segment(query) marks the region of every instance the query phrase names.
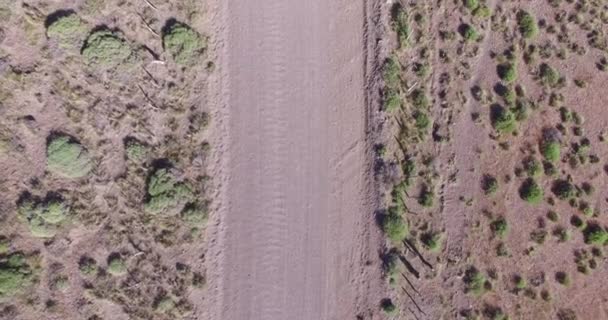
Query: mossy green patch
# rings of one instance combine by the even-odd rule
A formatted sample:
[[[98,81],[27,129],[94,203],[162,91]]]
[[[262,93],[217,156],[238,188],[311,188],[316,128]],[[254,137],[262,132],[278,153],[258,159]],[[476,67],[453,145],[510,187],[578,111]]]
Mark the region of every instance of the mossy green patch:
[[[47,147],[47,166],[48,170],[65,178],[78,178],[86,176],[92,168],[90,157],[87,150],[77,141],[68,136],[62,135],[51,137]]]

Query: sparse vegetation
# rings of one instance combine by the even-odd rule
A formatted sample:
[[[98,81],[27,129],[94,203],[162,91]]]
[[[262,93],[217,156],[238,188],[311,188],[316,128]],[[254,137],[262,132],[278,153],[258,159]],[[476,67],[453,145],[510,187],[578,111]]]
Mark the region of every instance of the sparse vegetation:
[[[491,223],[491,229],[494,235],[502,238],[503,237],[507,234],[508,230],[508,224],[505,218],[504,217],[500,217],[496,219]]]
[[[24,255],[20,253],[14,253],[0,256],[0,298],[15,295],[23,290],[33,282],[33,272],[31,268],[28,264]]]
[[[508,62],[504,63],[497,66],[497,71],[498,75],[501,79],[507,83],[511,83],[515,81],[517,77],[517,73],[515,64]]]
[[[477,296],[482,295],[487,290],[490,285],[485,276],[479,271],[474,267],[470,267],[466,272],[463,279],[465,284],[465,289],[467,293],[471,293]]]
[[[45,199],[41,199],[28,194],[24,194],[18,204],[18,209],[20,217],[26,222],[33,236],[37,237],[46,238],[54,236],[60,227],[69,217],[69,208],[62,199],[56,196],[49,196]]]
[[[538,26],[534,17],[529,13],[521,10],[518,14],[518,22],[519,30],[523,37],[527,39],[534,37],[538,32]]]
[[[491,111],[491,118],[493,127],[500,133],[509,133],[513,132],[516,128],[517,124],[516,123],[514,114],[509,110],[501,106],[494,106]]]
[[[497,180],[494,176],[487,174],[482,178],[482,188],[485,194],[488,195],[495,194],[498,189],[498,182]]]
[[[408,225],[400,215],[394,212],[390,212],[384,216],[382,223],[382,228],[385,233],[392,241],[396,242],[400,242],[404,240],[408,236],[409,232]]]

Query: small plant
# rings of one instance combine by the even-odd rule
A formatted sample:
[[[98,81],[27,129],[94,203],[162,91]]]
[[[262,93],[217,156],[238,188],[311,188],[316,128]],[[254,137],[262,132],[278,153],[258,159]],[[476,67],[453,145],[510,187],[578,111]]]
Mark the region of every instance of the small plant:
[[[551,190],[558,199],[563,200],[567,200],[575,196],[576,192],[575,188],[569,181],[565,180],[556,180],[553,184]]]
[[[522,185],[519,190],[520,197],[527,202],[533,204],[539,204],[543,197],[543,191],[533,178],[528,178]]]
[[[465,40],[470,41],[475,41],[479,38],[479,34],[477,32],[474,27],[468,24],[464,24],[461,28],[461,34]]]
[[[585,243],[589,244],[598,245],[605,245],[608,241],[608,231],[596,223],[589,223],[583,231],[584,236],[585,240]]]
[[[149,150],[147,146],[136,139],[132,138],[126,138],[125,141],[125,154],[128,160],[139,162],[144,160],[148,157]]]
[[[398,265],[399,258],[397,254],[393,251],[389,251],[386,255],[383,256],[383,269],[387,276],[388,276],[389,282],[391,285],[395,284],[397,279],[396,279],[399,274],[397,269]]]
[[[498,182],[497,180],[494,176],[487,174],[482,178],[482,189],[486,195],[490,195],[495,193],[498,189]]]
[[[490,9],[487,5],[483,4],[482,4],[473,11],[473,15],[476,17],[483,18],[489,18],[492,14],[491,10]]]
[[[421,241],[424,247],[428,250],[433,252],[438,251],[441,247],[441,234],[438,233],[428,232],[421,235]]]
[[[529,157],[525,159],[523,164],[528,176],[533,178],[539,176],[543,170],[541,164],[538,160],[533,157]]]
[[[434,198],[434,194],[432,188],[428,186],[424,186],[421,191],[418,201],[421,206],[426,207],[431,207],[433,206]]]
[[[514,114],[510,110],[506,109],[501,106],[496,105],[492,108],[491,115],[491,119],[493,127],[500,133],[511,133],[516,129],[517,125]]]
[[[559,220],[559,216],[555,211],[551,210],[549,212],[548,210],[547,217],[548,219],[553,222],[557,222]]]
[[[399,7],[394,17],[394,28],[397,34],[398,39],[399,43],[399,48],[404,48],[408,46],[410,35],[409,20],[409,16],[403,8]]]
[[[463,280],[465,284],[465,292],[478,296],[482,295],[488,288],[490,284],[486,279],[484,275],[474,267],[470,267],[465,273]]]
[[[551,141],[547,140],[542,142],[541,141],[540,148],[541,153],[546,160],[550,162],[555,162],[559,160],[561,155],[560,149],[560,145],[558,141]]]
[[[393,90],[388,90],[385,95],[384,102],[384,107],[387,112],[393,112],[401,108],[402,105],[400,96],[399,96],[398,92],[397,92]]]
[[[524,11],[520,11],[518,15],[518,22],[519,30],[523,37],[527,39],[534,37],[538,32],[538,26],[534,17],[529,13]]]
[[[565,286],[569,286],[570,284],[570,279],[569,275],[565,272],[559,271],[560,272],[556,272],[555,277],[556,281],[562,285]]]
[[[384,312],[388,315],[395,315],[399,312],[397,307],[393,304],[392,300],[387,298],[388,299],[383,299],[381,302],[381,307]]]
[[[502,238],[507,234],[508,230],[508,224],[505,218],[504,217],[500,217],[496,219],[490,224],[490,226],[492,231],[494,235],[499,237]]]
[[[408,226],[402,217],[398,214],[393,212],[389,212],[389,214],[385,215],[382,222],[382,228],[386,235],[393,241],[398,243],[402,241],[408,236],[409,232]]]
[[[398,62],[396,57],[391,57],[386,60],[383,69],[383,77],[386,87],[393,89],[399,89],[401,80],[400,77],[400,66]]]
[[[497,73],[500,78],[504,81],[508,83],[510,83],[516,80],[517,76],[517,74],[515,64],[508,62],[500,64],[497,67]]]
[[[119,276],[123,275],[127,273],[127,269],[126,264],[124,260],[120,254],[116,253],[112,254],[108,257],[108,267],[107,269],[110,274],[115,276]]]
[[[173,58],[176,63],[181,65],[188,66],[194,65],[202,54],[204,53],[207,44],[205,38],[188,26],[182,23],[174,21],[169,21],[163,29],[163,47]]]
[[[95,274],[97,270],[97,266],[96,261],[92,258],[87,256],[83,256],[79,261],[79,269],[83,274],[88,276],[93,275]]]
[[[86,176],[92,170],[91,160],[88,152],[77,140],[65,135],[56,135],[49,138],[49,142],[47,146],[47,166],[48,170],[60,176],[67,178],[78,178]]]
[[[185,221],[192,225],[199,226],[205,224],[208,218],[208,202],[205,201],[201,203],[190,203],[185,206],[181,213],[181,218]]]
[[[60,11],[50,16],[47,20],[47,36],[51,39],[56,39],[62,47],[77,47],[87,34],[87,26],[74,12],[64,11]]]
[[[48,196],[47,199],[42,200],[37,197],[34,197],[28,194],[24,194],[18,202],[18,211],[20,216],[28,225],[33,236],[44,238],[53,237],[56,233],[59,227],[67,220],[69,213],[69,208],[61,198]]]
[[[430,120],[428,116],[425,112],[421,111],[416,111],[414,114],[415,124],[416,128],[422,131],[427,129],[430,125]]]
[[[0,256],[0,298],[2,298],[14,295],[18,293],[28,286],[33,282],[33,272],[28,264],[24,255],[20,253],[12,253],[12,254]]]
[[[527,286],[527,281],[523,277],[519,275],[515,275],[513,278],[513,282],[517,290],[522,290],[526,288]]]
[[[539,77],[542,84],[546,86],[553,87],[557,86],[560,80],[560,76],[558,72],[546,63],[542,63],[539,68]]]
[[[560,320],[577,320],[577,316],[574,310],[570,309],[560,309],[557,313],[557,319]]]
[[[150,177],[147,188],[148,196],[145,203],[145,207],[146,211],[155,214],[181,208],[193,200],[194,196],[193,192],[188,184],[177,181],[173,173],[166,168],[157,169]]]
[[[473,11],[478,8],[480,4],[479,5],[479,0],[464,0],[464,5],[468,10]]]
[[[92,32],[86,40],[81,53],[82,55],[89,64],[104,67],[115,67],[128,61],[134,59],[134,54],[129,44],[116,33],[106,29],[101,29]]]

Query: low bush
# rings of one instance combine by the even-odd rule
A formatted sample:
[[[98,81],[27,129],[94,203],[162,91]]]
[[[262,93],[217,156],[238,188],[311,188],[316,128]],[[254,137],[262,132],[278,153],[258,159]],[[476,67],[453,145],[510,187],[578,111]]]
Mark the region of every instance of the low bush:
[[[492,231],[494,235],[502,238],[503,237],[507,234],[508,230],[508,224],[505,218],[503,217],[499,217],[492,222],[490,226]]]
[[[470,41],[475,41],[479,38],[479,34],[477,32],[474,27],[468,24],[464,24],[461,28],[461,34],[465,40]]]
[[[44,238],[53,237],[56,233],[58,229],[69,217],[69,207],[65,204],[63,200],[57,197],[46,197],[48,198],[43,200],[25,193],[18,202],[18,211],[19,215],[27,224],[33,236]]]
[[[498,189],[498,182],[497,180],[494,176],[487,174],[482,178],[482,189],[486,195],[490,195],[495,193]]]
[[[155,214],[175,210],[180,210],[184,208],[184,206],[193,200],[194,196],[191,186],[183,182],[179,182],[171,171],[166,168],[161,168],[153,172],[148,181],[147,190],[148,195],[145,204],[146,211]]]
[[[407,237],[409,233],[409,229],[407,224],[403,218],[398,214],[394,212],[390,212],[383,217],[382,224],[382,228],[385,234],[393,241],[397,243],[401,242]]]
[[[511,133],[516,129],[517,125],[514,114],[510,110],[498,105],[492,106],[491,115],[491,121],[494,128],[500,133]]]
[[[33,282],[33,272],[31,268],[28,264],[24,255],[20,253],[12,253],[12,254],[0,256],[0,298],[12,296],[20,292]]]
[[[401,80],[400,77],[400,69],[401,69],[396,57],[390,57],[384,62],[383,73],[383,77],[386,87],[396,90],[399,89]]]
[[[499,77],[504,81],[508,83],[515,81],[517,77],[517,73],[515,64],[508,62],[506,62],[498,65],[496,70]]]
[[[585,243],[590,244],[602,246],[608,243],[608,231],[596,223],[589,223],[583,231],[584,236],[585,240]]]
[[[88,151],[77,141],[71,137],[64,135],[55,135],[50,137],[47,147],[47,166],[48,170],[60,176],[67,178],[78,178],[86,176],[91,171],[92,167],[91,160]]]
[[[405,48],[409,43],[410,36],[409,17],[407,13],[403,8],[399,7],[396,12],[393,16],[393,22],[394,28],[397,34],[399,44],[399,48]]]
[[[182,219],[190,224],[195,226],[199,226],[205,224],[208,218],[208,210],[209,202],[204,202],[200,203],[190,203],[185,206],[180,215]]]
[[[543,197],[543,191],[539,185],[538,185],[534,179],[528,178],[522,185],[519,190],[520,197],[527,202],[532,204],[536,204],[540,203]]]
[[[560,76],[558,72],[553,68],[547,64],[546,63],[542,63],[539,68],[539,74],[538,72],[539,78],[540,80],[543,85],[551,87],[554,87],[558,85],[560,80]]]
[[[541,153],[546,160],[550,162],[555,162],[559,160],[561,155],[560,146],[559,142],[557,141],[543,141],[540,145],[540,149]]]
[[[490,286],[490,284],[484,275],[474,267],[470,267],[465,273],[463,280],[465,284],[465,292],[478,296],[482,295]]]
[[[576,191],[574,185],[569,182],[570,181],[564,180],[557,180],[553,182],[553,184],[551,190],[558,199],[563,200],[567,200],[575,196]]]
[[[523,37],[527,39],[534,37],[538,32],[538,26],[534,17],[529,13],[521,10],[518,14],[518,22],[519,30]]]
[[[56,39],[62,47],[80,47],[82,41],[85,37],[87,32],[87,26],[85,22],[73,12],[61,11],[50,16],[47,20],[47,29],[46,33],[49,39]]]
[[[381,307],[384,312],[388,315],[395,315],[399,312],[397,307],[395,306],[391,300],[392,299],[383,299],[381,303]]]
[[[468,10],[472,11],[478,8],[480,4],[479,5],[479,0],[464,0],[464,5]]]
[[[177,64],[188,66],[196,64],[200,57],[204,53],[207,44],[205,38],[185,24],[174,21],[169,21],[163,29],[162,32],[163,47],[172,57]]]
[[[106,29],[101,29],[92,32],[85,41],[81,54],[89,64],[104,67],[115,67],[121,64],[128,62],[134,58],[134,53],[130,45],[120,36],[116,33]]]
[[[112,253],[108,258],[108,269],[107,267],[108,272],[112,275],[117,276],[123,275],[127,273],[127,267],[125,262],[121,255],[116,253]]]

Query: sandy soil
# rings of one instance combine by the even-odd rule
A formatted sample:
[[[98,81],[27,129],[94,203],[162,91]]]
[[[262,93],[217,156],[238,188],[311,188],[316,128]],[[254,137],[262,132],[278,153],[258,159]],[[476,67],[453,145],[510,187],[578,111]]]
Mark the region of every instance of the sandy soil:
[[[218,215],[217,242],[213,241],[217,270],[213,271],[218,278],[210,277],[210,289],[218,301],[213,319],[352,319],[356,316],[370,318],[372,312],[367,307],[377,305],[380,279],[377,254],[379,235],[373,224],[374,198],[369,191],[370,169],[366,128],[368,118],[365,93],[366,79],[366,60],[364,30],[367,18],[364,1],[230,1],[224,3],[220,17],[224,41],[220,56],[225,107],[223,141],[218,147],[225,152],[222,187],[226,192]]]

